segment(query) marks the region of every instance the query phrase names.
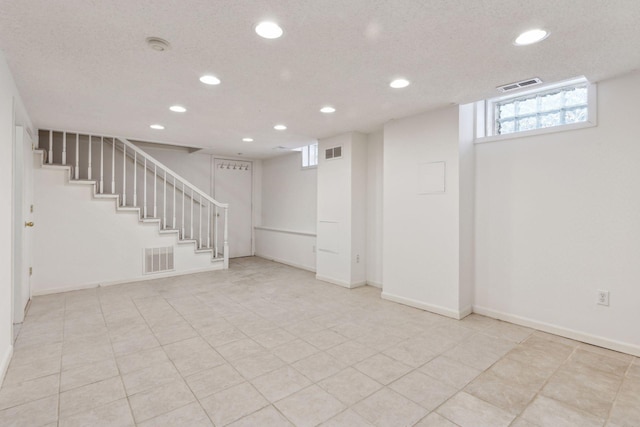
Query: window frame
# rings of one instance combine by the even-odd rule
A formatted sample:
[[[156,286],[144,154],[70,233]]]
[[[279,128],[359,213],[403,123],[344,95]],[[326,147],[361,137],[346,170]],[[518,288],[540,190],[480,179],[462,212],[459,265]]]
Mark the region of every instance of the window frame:
[[[318,167],[318,160],[319,154],[318,147],[318,143],[306,145],[294,150],[300,151],[301,155],[301,169],[305,170],[308,169],[313,169]],[[315,147],[315,163],[311,162],[312,158],[311,154],[311,147]],[[306,166],[304,165],[305,153],[309,164]]]
[[[529,89],[477,102],[475,105],[475,142],[479,143],[504,140],[531,136],[579,129],[597,126],[597,87],[595,83],[591,83],[583,77],[580,77],[546,85],[540,86],[533,89]],[[556,89],[584,85],[585,83],[587,87],[587,120],[582,122],[566,124],[504,134],[495,134],[495,104],[522,97],[526,97],[530,95],[539,94]]]

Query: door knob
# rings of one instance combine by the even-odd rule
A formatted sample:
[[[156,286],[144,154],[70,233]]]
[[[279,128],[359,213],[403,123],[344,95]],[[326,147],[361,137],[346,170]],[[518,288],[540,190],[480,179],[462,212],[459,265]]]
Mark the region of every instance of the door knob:
[[[31,222],[25,222],[25,227],[32,227],[34,226],[34,222],[30,221]]]

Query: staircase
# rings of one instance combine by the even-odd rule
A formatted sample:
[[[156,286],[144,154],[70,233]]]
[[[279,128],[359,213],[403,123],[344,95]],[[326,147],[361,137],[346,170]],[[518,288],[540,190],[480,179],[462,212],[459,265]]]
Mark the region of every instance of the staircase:
[[[192,244],[196,253],[211,253],[212,263],[222,263],[224,269],[228,268],[229,258],[228,235],[228,204],[220,203],[152,157],[125,138],[60,131],[40,130],[38,151],[42,154],[42,168],[63,169],[68,171],[70,184],[93,186],[93,196],[97,199],[114,199],[117,210],[137,213],[140,223],[157,223],[160,234],[175,234],[178,238],[178,244]]]

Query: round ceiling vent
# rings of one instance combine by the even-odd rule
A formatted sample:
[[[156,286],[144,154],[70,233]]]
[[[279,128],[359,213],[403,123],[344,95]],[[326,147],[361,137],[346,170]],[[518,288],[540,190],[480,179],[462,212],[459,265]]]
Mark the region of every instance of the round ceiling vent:
[[[156,37],[147,37],[146,41],[150,48],[156,51],[161,52],[168,50],[170,46],[169,42],[163,39]]]

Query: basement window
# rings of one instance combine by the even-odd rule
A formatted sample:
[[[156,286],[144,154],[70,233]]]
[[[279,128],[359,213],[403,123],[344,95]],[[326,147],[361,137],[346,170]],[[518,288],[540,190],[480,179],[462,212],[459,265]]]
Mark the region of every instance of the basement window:
[[[317,167],[318,163],[318,144],[314,143],[306,146],[304,146],[297,150],[301,151],[302,156],[302,169],[308,168],[312,168]]]
[[[519,93],[487,100],[476,104],[478,123],[476,139],[491,140],[573,129],[595,125],[595,85],[590,84],[584,77],[550,85]]]

